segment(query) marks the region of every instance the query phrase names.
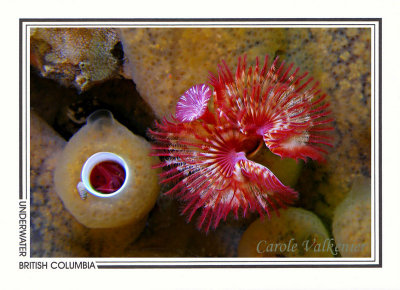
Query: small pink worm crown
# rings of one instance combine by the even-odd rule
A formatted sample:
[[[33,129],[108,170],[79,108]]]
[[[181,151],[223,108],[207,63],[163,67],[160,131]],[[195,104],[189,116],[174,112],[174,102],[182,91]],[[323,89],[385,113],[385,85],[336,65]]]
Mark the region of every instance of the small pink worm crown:
[[[210,74],[209,83],[196,85],[186,91],[177,104],[175,116],[156,124],[156,130],[149,130],[153,140],[152,155],[163,157],[163,162],[156,166],[166,169],[160,175],[162,183],[172,183],[172,188],[164,194],[177,196],[185,205],[182,211],[190,221],[197,210],[202,209],[197,224],[198,228],[208,232],[210,228],[216,228],[222,219],[226,220],[227,215],[232,211],[237,219],[240,211],[245,218],[247,213],[257,211],[262,217],[266,214],[270,218],[270,210],[274,209],[279,214],[278,209],[294,202],[299,195],[296,191],[282,183],[268,168],[248,159],[249,155],[262,144],[266,145],[271,152],[284,158],[323,161],[327,151],[323,148],[331,145],[331,137],[326,133],[334,128],[328,124],[334,120],[329,118],[328,103],[324,102],[325,97],[318,88],[318,82],[313,83],[313,78],[307,78],[307,73],[298,76],[299,68],[292,71],[293,64],[286,67],[284,61],[277,67],[278,57],[268,68],[268,56],[265,57],[264,64],[261,68],[257,57],[255,67],[246,68],[246,56],[239,58],[236,73],[232,74],[225,62],[218,66],[218,75]]]

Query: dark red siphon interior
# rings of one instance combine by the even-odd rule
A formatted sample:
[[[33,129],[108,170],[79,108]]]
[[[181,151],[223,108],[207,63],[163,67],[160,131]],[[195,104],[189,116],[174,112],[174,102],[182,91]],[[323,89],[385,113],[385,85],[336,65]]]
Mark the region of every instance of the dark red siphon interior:
[[[107,194],[112,193],[120,189],[124,182],[126,177],[125,169],[118,163],[113,161],[104,161],[95,165],[90,174],[90,184],[96,191]]]

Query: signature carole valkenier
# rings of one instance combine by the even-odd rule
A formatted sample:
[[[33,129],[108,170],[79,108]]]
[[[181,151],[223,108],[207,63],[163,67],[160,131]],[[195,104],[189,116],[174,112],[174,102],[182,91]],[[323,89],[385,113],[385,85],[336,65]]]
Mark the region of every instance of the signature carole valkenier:
[[[343,252],[352,253],[363,251],[367,245],[366,243],[360,244],[334,243],[334,239],[326,239],[322,241],[315,239],[308,239],[303,241],[300,245],[298,244],[294,238],[291,238],[288,242],[284,242],[272,243],[266,240],[260,240],[257,245],[257,252],[261,254],[262,253],[283,253],[287,252],[288,253],[292,252],[293,253],[299,250],[299,246],[300,246],[302,250],[306,252],[310,251],[319,252],[330,252],[333,256],[337,256],[338,254]]]

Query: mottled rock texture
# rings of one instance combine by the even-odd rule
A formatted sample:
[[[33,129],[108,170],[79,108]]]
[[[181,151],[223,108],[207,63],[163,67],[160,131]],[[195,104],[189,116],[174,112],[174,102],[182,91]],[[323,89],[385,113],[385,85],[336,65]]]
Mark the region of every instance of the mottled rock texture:
[[[42,76],[53,79],[66,86],[74,86],[80,91],[84,91],[95,84],[112,78],[118,75],[122,64],[123,55],[120,46],[120,41],[114,29],[98,28],[32,28],[30,42],[31,64],[40,70]]]

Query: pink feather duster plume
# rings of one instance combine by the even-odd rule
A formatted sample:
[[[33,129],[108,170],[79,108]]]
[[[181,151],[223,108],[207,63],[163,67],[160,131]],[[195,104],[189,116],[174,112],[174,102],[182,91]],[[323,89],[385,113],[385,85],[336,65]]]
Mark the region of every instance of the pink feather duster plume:
[[[334,120],[329,118],[328,103],[324,102],[325,95],[321,95],[317,82],[313,83],[313,78],[308,78],[306,73],[298,76],[299,68],[292,71],[293,65],[285,66],[284,61],[277,67],[278,57],[268,68],[268,56],[261,68],[257,57],[255,67],[246,68],[246,57],[239,58],[236,74],[232,74],[224,61],[219,67],[217,76],[210,74],[209,83],[213,90],[206,84],[195,85],[184,93],[177,104],[175,116],[156,124],[156,130],[149,132],[153,139],[152,155],[163,157],[163,162],[156,166],[166,169],[160,175],[162,183],[172,183],[172,188],[164,194],[176,196],[185,204],[182,212],[190,221],[198,209],[202,210],[196,226],[208,232],[210,228],[216,229],[221,220],[225,220],[229,213],[233,212],[236,218],[240,214],[246,217],[247,213],[256,211],[262,216],[270,216],[271,208],[278,213],[278,209],[294,202],[298,196],[296,191],[280,182],[278,178],[267,168],[249,159],[259,147],[265,144],[273,153],[286,158],[302,159],[306,161],[307,157],[319,161],[323,161],[327,146],[332,146],[328,132],[334,128],[328,124]]]

